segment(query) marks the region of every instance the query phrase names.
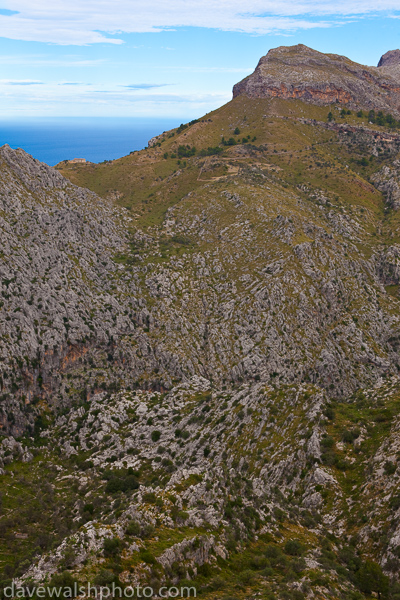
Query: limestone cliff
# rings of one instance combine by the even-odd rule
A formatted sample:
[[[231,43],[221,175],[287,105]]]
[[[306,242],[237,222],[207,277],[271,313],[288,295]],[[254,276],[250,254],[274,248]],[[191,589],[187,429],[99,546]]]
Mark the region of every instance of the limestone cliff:
[[[332,54],[324,54],[300,44],[295,46],[281,47],[270,50],[267,55],[261,58],[253,74],[236,84],[233,89],[233,96],[246,95],[251,98],[261,98],[278,97],[288,99],[299,99],[319,105],[328,105],[336,102],[349,107],[361,107],[370,109],[390,111],[398,115],[400,110],[400,80],[391,67],[398,64],[398,50],[383,55],[378,67],[369,67],[355,63],[343,56]]]

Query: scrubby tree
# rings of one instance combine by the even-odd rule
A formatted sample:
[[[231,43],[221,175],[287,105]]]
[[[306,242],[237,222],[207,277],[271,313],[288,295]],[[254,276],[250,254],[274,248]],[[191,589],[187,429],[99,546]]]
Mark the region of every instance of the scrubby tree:
[[[367,559],[361,566],[357,574],[358,583],[361,591],[367,594],[374,592],[378,593],[378,598],[386,597],[389,589],[389,578],[385,576],[380,565]]]

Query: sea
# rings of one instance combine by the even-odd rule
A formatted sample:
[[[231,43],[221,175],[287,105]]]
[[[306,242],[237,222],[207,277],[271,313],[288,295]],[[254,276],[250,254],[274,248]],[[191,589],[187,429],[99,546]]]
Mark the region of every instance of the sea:
[[[97,163],[122,157],[133,151],[143,149],[151,138],[163,132],[178,126],[182,123],[182,119],[105,118],[101,117],[83,118],[52,118],[32,118],[20,120],[0,120],[0,146],[7,144],[13,148],[21,148],[35,158],[52,166],[64,160],[70,160],[76,158],[84,158],[89,161]]]

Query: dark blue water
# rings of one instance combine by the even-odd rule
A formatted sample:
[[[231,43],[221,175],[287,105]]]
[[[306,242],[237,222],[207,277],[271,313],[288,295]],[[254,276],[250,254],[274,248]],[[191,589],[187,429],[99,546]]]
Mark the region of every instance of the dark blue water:
[[[53,166],[63,160],[77,158],[84,158],[92,162],[100,162],[117,158],[127,155],[132,151],[144,148],[152,137],[181,124],[182,119],[99,118],[31,118],[17,121],[0,121],[0,145],[8,144],[13,148],[21,148],[39,160]]]

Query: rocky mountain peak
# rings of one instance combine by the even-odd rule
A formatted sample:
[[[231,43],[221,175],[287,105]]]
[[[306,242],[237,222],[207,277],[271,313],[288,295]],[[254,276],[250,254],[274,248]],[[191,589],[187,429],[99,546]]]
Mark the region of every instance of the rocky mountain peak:
[[[398,115],[400,103],[400,87],[397,75],[391,70],[384,70],[355,63],[346,57],[334,54],[324,54],[301,44],[293,46],[279,47],[269,51],[267,55],[260,59],[254,72],[233,87],[233,97],[244,95],[251,98],[263,98],[278,97],[286,99],[299,99],[312,104],[325,105],[340,103],[348,107],[381,110]],[[400,60],[400,51],[391,51],[382,58],[379,66],[391,66]]]
[[[385,53],[381,58],[378,64],[378,67],[396,66],[400,65],[400,49],[395,49],[397,50],[391,50]]]

